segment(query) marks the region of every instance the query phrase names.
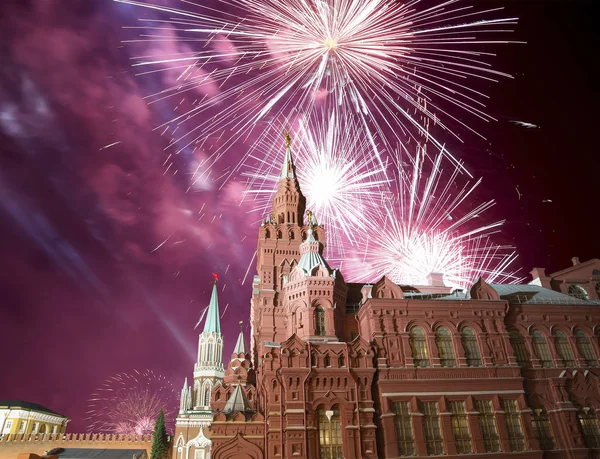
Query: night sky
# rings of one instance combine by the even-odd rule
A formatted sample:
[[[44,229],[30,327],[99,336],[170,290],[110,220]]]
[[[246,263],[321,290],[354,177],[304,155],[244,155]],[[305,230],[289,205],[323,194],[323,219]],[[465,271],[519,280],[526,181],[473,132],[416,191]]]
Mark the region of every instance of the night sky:
[[[23,399],[46,406],[73,419],[68,429],[73,432],[85,431],[84,413],[90,393],[112,374],[147,368],[165,376],[179,389],[185,376],[191,377],[198,336],[192,329],[209,298],[213,271],[220,273],[220,305],[230,304],[222,320],[228,356],[235,342],[239,320],[248,318],[253,267],[245,284],[241,284],[256,244],[257,225],[239,204],[243,185],[233,180],[221,190],[208,181],[201,189],[186,194],[190,176],[164,174],[166,139],[151,129],[164,121],[166,105],[148,106],[142,97],[161,89],[161,78],[134,78],[129,59],[131,51],[120,43],[127,35],[122,27],[134,24],[139,10],[107,0],[4,0],[0,8],[0,288],[0,350],[0,399]],[[491,87],[488,111],[500,120],[478,128],[490,141],[475,138],[460,149],[460,156],[477,176],[485,178],[478,197],[498,201],[488,216],[508,219],[501,236],[516,246],[524,276],[536,265],[552,272],[569,266],[572,255],[584,260],[600,256],[597,217],[599,205],[596,79],[594,58],[598,47],[593,0],[507,0],[502,3],[480,0],[475,5],[506,5],[507,13],[521,18],[512,38],[528,44],[499,47],[496,68],[516,75]],[[541,127],[528,130],[509,121],[526,121]],[[200,208],[205,215],[198,221]]]

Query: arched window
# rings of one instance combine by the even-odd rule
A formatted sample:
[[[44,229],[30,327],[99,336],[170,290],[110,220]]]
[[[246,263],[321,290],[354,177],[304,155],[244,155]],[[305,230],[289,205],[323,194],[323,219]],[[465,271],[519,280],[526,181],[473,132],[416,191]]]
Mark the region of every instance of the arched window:
[[[325,367],[330,367],[331,365],[331,363],[329,355],[325,355],[324,362]]]
[[[552,366],[552,360],[545,337],[540,331],[536,330],[532,334],[532,338],[534,350],[542,368],[548,368]]]
[[[581,287],[582,286],[575,284],[573,284],[569,286],[568,290],[568,294],[573,296],[579,299],[586,300],[589,298],[587,291]]]
[[[532,419],[534,435],[538,441],[541,449],[544,450],[553,450],[555,447],[554,438],[547,412],[542,409],[535,409]]]
[[[577,347],[581,355],[585,361],[586,366],[593,367],[597,367],[597,361],[590,343],[588,338],[582,330],[577,330],[575,334]]]
[[[456,366],[456,362],[453,347],[451,335],[447,328],[443,327],[439,327],[436,331],[435,336],[441,367],[452,367]]]
[[[209,361],[210,362],[215,360],[213,356],[213,343],[211,342],[208,343],[207,361]]]
[[[410,344],[412,351],[412,356],[414,361],[414,365],[418,367],[429,367],[429,362],[426,339],[425,333],[422,328],[418,327],[413,327],[410,331]]]
[[[338,358],[338,363],[339,367],[345,367],[345,358],[343,354],[341,354]]]
[[[321,407],[318,411],[319,445],[320,459],[343,459],[341,426],[339,410],[335,408],[331,410],[325,410]]]
[[[477,367],[482,365],[481,358],[477,342],[475,331],[472,328],[466,327],[461,330],[461,339],[465,353],[466,361],[467,365],[471,367]]]
[[[210,398],[211,392],[210,387],[209,385],[205,385],[204,394],[204,401],[203,406],[209,406],[210,404]]]
[[[596,416],[594,408],[584,407],[578,413],[579,422],[581,426],[585,444],[589,448],[600,448],[600,425]]]
[[[322,306],[317,306],[315,312],[315,329],[316,335],[321,336],[325,336],[325,312]]]
[[[565,366],[568,367],[573,367],[575,364],[573,354],[567,337],[562,331],[558,330],[555,334],[555,343],[557,351]]]
[[[509,333],[509,338],[518,364],[523,368],[529,368],[531,365],[530,360],[527,349],[525,344],[524,339],[520,333],[516,330],[511,330]]]

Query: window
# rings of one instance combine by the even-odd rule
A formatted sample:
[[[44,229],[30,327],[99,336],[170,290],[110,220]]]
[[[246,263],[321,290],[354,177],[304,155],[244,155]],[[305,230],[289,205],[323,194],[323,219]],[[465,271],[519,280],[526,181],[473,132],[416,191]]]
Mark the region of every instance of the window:
[[[462,329],[461,333],[463,348],[464,346],[466,361],[468,366],[473,367],[477,367],[482,365],[478,346],[477,342],[476,335],[473,329],[466,327]]]
[[[595,286],[595,290],[598,298],[600,299],[600,281],[599,281],[597,282],[596,282]]]
[[[468,454],[472,453],[472,447],[468,424],[468,420],[465,408],[465,403],[460,401],[449,402],[449,409],[451,413],[451,422],[453,433],[455,439],[457,452],[459,454]]]
[[[539,360],[540,364],[543,368],[548,368],[552,366],[552,361],[551,357],[546,340],[543,334],[539,331],[535,329],[532,334],[533,345],[536,355]]]
[[[520,412],[516,400],[502,400],[502,407],[505,413],[510,450],[514,452],[525,450],[525,442],[520,419]]]
[[[37,434],[39,430],[40,425],[39,422],[35,422],[32,430],[32,433]]]
[[[19,433],[25,433],[26,427],[26,421],[20,421]]]
[[[204,398],[204,402],[203,406],[209,406],[210,404],[210,394],[211,396],[210,386],[206,385],[205,387]]]
[[[338,357],[338,366],[341,367],[345,367],[345,358],[343,354]]]
[[[339,412],[336,408],[327,412],[323,409],[319,409],[318,411],[320,458],[323,459],[343,459],[342,443],[341,428]]]
[[[596,367],[597,365],[596,357],[595,356],[589,340],[585,334],[582,330],[577,330],[575,334],[576,340],[576,344],[579,352],[585,361],[586,366],[592,367]]]
[[[325,312],[322,306],[317,306],[315,314],[315,318],[316,324],[315,329],[316,335],[321,336],[325,336]]]
[[[565,366],[568,367],[573,367],[575,364],[574,359],[570,345],[568,339],[565,334],[561,331],[557,331],[555,334],[555,343],[557,351]]]
[[[538,441],[542,450],[553,450],[555,447],[554,440],[549,419],[545,410],[541,409],[534,410],[532,419],[534,436]]]
[[[422,402],[420,408],[423,415],[424,429],[426,443],[428,455],[440,455],[444,454],[443,442],[436,402]]]
[[[5,424],[4,431],[4,433],[10,433],[11,428],[12,430],[13,421],[11,420],[7,420]]]
[[[583,289],[580,285],[574,284],[569,286],[568,290],[568,294],[582,300],[586,300],[589,298],[587,293],[585,289]]]
[[[489,400],[477,400],[475,403],[475,407],[479,414],[479,422],[482,433],[486,452],[500,452],[500,445],[494,414],[492,410],[492,402]]]
[[[429,363],[425,333],[422,328],[418,327],[413,327],[410,331],[410,344],[412,351],[412,356],[414,360],[414,365],[418,367],[428,367]]]
[[[409,402],[395,402],[393,405],[395,415],[395,424],[400,456],[414,456],[414,441],[411,418],[409,410]]]
[[[444,327],[439,327],[436,331],[436,343],[438,350],[439,355],[440,363],[442,367],[452,367],[456,366],[456,362],[454,353],[453,348],[452,339],[449,331]]]
[[[588,407],[585,407],[579,411],[578,415],[582,430],[585,443],[588,448],[600,448],[600,426],[594,410]]]
[[[531,365],[527,349],[524,340],[523,336],[516,330],[509,331],[509,338],[518,364],[523,368],[529,368]]]
[[[209,341],[208,346],[207,361],[211,362],[215,360],[213,356],[213,343]]]

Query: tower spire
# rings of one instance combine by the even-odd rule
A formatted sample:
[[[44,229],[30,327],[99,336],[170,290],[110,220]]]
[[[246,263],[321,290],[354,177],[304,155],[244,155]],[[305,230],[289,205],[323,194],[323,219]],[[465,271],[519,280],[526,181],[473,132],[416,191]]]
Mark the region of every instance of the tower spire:
[[[295,164],[294,166],[291,150],[291,137],[289,132],[285,130],[284,135],[285,139],[286,149],[285,155],[280,175],[280,180],[288,178],[296,179]]]
[[[243,330],[243,321],[240,321],[240,331],[233,353],[237,355],[241,353],[245,354],[248,353],[246,348],[244,335]]]
[[[213,286],[213,288],[209,305],[206,319],[204,327],[203,332],[210,332],[220,334],[220,322],[218,301],[217,288],[217,284],[218,276],[215,276],[215,280]]]

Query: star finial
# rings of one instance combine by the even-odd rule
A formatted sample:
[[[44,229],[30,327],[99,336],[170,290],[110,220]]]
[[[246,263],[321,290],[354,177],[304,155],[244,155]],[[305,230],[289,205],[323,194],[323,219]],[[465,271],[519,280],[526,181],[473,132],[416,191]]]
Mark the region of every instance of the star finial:
[[[286,146],[286,148],[289,148],[291,145],[291,141],[292,141],[290,133],[288,131],[284,131],[284,135]]]

